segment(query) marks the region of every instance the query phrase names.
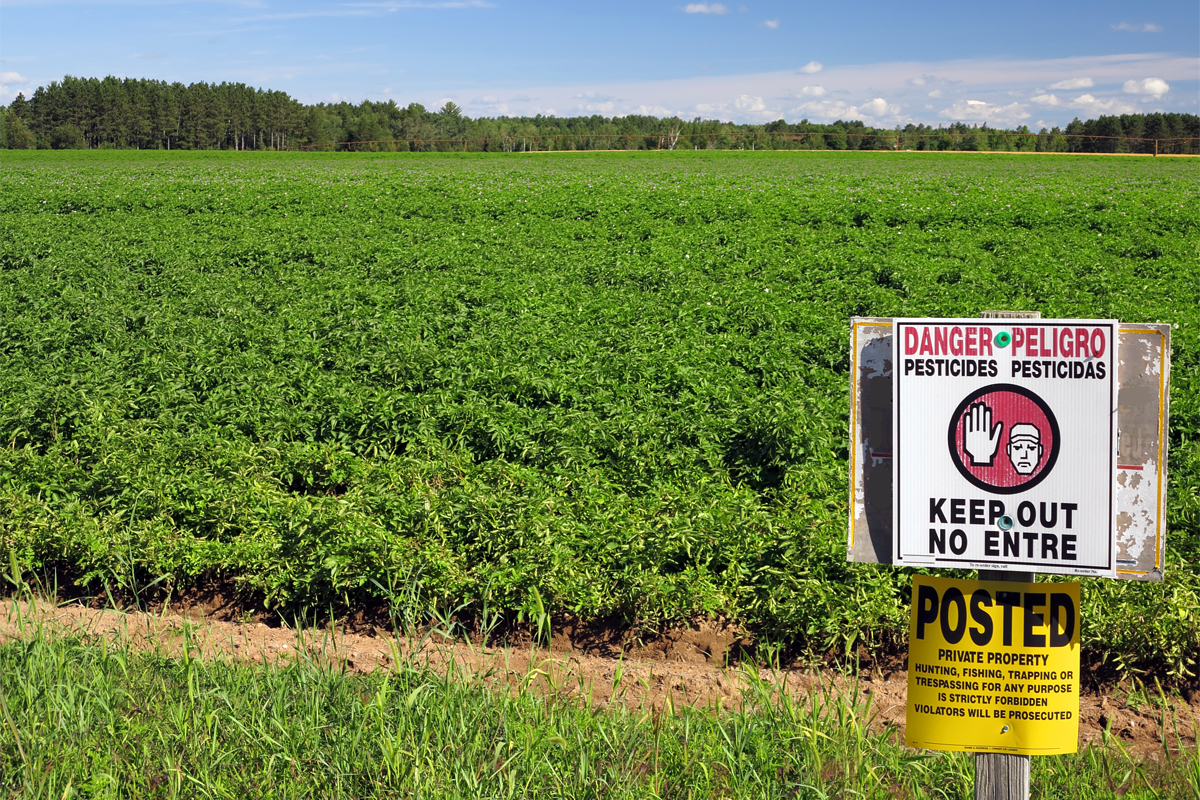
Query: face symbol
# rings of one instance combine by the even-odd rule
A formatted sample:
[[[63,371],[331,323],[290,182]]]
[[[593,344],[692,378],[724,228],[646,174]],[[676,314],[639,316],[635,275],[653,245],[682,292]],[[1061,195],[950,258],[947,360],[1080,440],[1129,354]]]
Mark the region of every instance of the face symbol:
[[[1044,451],[1040,441],[1040,432],[1036,426],[1026,423],[1020,423],[1012,427],[1007,448],[1007,453],[1012,464],[1017,473],[1021,475],[1030,475],[1036,469]]]

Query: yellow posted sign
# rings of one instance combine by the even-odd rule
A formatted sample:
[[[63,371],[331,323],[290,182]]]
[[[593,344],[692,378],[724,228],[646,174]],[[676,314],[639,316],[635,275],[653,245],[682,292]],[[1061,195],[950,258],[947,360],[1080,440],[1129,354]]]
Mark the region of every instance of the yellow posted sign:
[[[906,742],[911,748],[1035,755],[1075,753],[1078,741],[1080,596],[1078,583],[1047,584],[956,580],[914,575],[910,631]]]

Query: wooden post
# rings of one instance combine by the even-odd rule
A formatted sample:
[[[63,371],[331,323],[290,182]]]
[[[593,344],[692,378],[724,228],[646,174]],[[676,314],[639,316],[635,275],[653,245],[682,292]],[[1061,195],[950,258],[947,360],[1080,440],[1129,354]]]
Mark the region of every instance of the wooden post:
[[[990,753],[976,753],[975,758],[975,781],[974,800],[1030,800],[1030,756]],[[1030,583],[1035,581],[1035,573],[992,571],[979,570],[978,578],[982,581],[1000,581]]]

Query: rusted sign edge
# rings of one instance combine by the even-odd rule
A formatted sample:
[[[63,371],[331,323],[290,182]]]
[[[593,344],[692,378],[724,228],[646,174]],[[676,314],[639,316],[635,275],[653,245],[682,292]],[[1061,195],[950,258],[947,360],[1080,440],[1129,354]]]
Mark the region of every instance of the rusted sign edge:
[[[1170,361],[1170,325],[1163,323],[1148,324],[1144,323],[1122,323],[1118,334],[1157,334],[1159,338],[1159,371],[1156,472],[1157,489],[1155,523],[1155,548],[1154,567],[1150,570],[1116,569],[1118,579],[1159,582],[1163,580],[1164,571],[1165,531],[1164,513],[1167,497],[1168,427],[1169,413]]]
[[[861,444],[859,432],[861,403],[860,362],[861,349],[859,345],[859,337],[860,329],[868,327],[888,326],[892,324],[892,317],[851,317],[850,355],[850,368],[852,379],[850,401],[849,440],[849,490],[847,560],[863,563],[883,563],[878,558],[863,560],[855,559],[855,547],[857,531],[857,497],[860,473],[858,461]]]

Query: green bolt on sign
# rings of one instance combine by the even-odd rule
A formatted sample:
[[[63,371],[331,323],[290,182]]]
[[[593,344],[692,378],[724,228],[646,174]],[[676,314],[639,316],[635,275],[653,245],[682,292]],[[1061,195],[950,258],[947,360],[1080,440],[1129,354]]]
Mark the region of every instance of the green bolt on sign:
[[[895,319],[894,326],[893,468],[894,472],[893,551],[897,565],[1017,571],[1114,577],[1117,485],[1117,321],[1103,320]]]

